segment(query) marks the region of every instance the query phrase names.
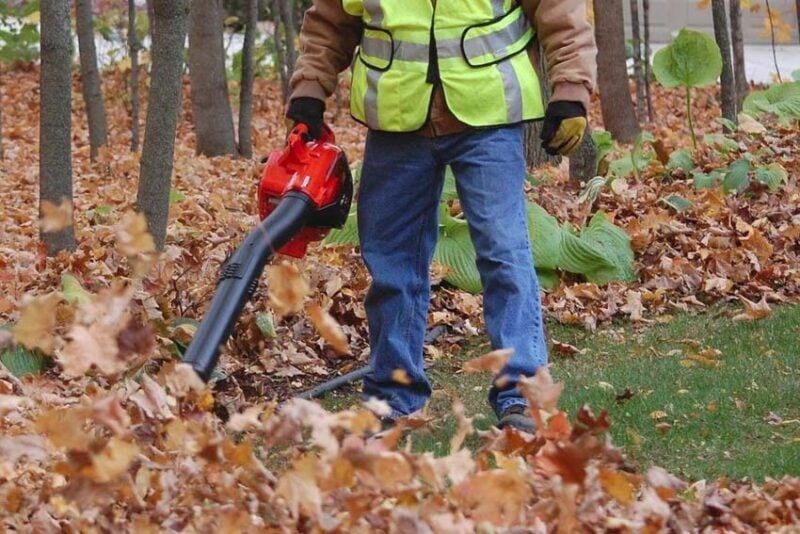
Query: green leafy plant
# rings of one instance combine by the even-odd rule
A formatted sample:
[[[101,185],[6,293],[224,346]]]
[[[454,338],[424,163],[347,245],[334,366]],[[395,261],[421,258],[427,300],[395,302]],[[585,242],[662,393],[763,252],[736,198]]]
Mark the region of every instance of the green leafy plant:
[[[29,62],[35,61],[39,56],[40,33],[38,28],[40,0],[32,0],[17,7],[7,2],[0,2],[0,63]]]
[[[745,100],[743,106],[743,111],[748,114],[754,117],[763,114],[772,114],[778,116],[782,121],[787,122],[800,119],[800,81],[796,81],[773,85],[765,90],[752,92]]]
[[[52,359],[47,356],[39,350],[28,350],[21,345],[17,345],[0,351],[0,362],[16,377],[21,378],[27,375],[38,375],[42,373],[52,366]],[[11,325],[1,325],[0,331],[5,331],[10,330]]]
[[[612,224],[603,213],[597,213],[586,226],[579,231],[563,226],[540,206],[532,202],[527,202],[527,212],[528,226],[538,278],[542,286],[549,289],[557,286],[560,282],[559,271],[583,275],[587,280],[599,284],[605,284],[613,280],[632,280],[636,277],[633,267],[634,257],[627,234],[620,228]],[[458,198],[452,171],[448,168],[440,206],[440,234],[433,259],[447,268],[444,280],[463,290],[475,293],[479,292],[482,286],[476,264],[476,253],[469,234],[468,224],[462,214],[451,215],[451,203]],[[357,209],[354,204],[343,228],[330,233],[324,243],[330,245],[358,245]]]
[[[702,87],[715,83],[721,73],[722,67],[721,53],[718,46],[712,37],[704,33],[683,28],[673,42],[656,53],[653,64],[653,71],[656,78],[661,84],[668,88],[683,86],[686,91],[686,101],[687,117],[694,147],[698,147],[691,107],[691,88]]]
[[[614,142],[611,132],[603,130],[596,130],[592,132],[592,139],[595,145],[597,153],[596,155],[595,172],[600,175],[605,175],[608,169],[607,156],[614,150]]]
[[[620,158],[611,162],[608,168],[608,176],[614,178],[625,178],[633,174],[638,181],[643,171],[647,169],[652,162],[656,159],[656,155],[652,147],[656,140],[654,136],[648,132],[642,132],[636,137],[631,151],[626,153]]]
[[[671,170],[675,170],[679,169],[688,174],[695,168],[695,162],[691,150],[687,149],[680,149],[671,153],[666,167]]]

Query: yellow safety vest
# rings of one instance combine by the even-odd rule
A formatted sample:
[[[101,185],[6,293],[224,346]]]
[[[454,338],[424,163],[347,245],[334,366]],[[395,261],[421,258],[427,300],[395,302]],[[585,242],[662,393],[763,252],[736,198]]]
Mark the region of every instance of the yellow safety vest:
[[[441,84],[448,107],[457,118],[468,125],[479,127],[511,124],[543,117],[544,111],[539,80],[526,52],[535,32],[517,0],[437,0],[435,8],[430,0],[342,0],[345,11],[364,20],[364,30],[362,40],[352,68],[351,111],[354,118],[372,129],[395,132],[408,132],[420,129],[427,121],[434,85]]]

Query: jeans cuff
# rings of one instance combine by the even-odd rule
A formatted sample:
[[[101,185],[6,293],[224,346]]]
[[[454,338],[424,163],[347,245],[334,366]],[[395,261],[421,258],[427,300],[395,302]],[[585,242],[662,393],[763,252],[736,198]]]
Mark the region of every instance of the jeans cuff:
[[[523,406],[527,407],[528,405],[527,401],[522,398],[510,398],[498,403],[498,416],[513,406]]]

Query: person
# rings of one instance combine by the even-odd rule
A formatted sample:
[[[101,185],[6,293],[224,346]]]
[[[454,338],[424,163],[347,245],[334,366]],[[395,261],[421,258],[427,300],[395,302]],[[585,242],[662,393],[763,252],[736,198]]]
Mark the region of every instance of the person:
[[[512,355],[490,390],[489,400],[501,428],[509,425],[530,433],[534,427],[524,399],[516,386],[521,376],[531,376],[548,361],[540,298],[527,225],[524,183],[523,123],[544,118],[542,141],[548,153],[567,155],[580,144],[587,125],[586,112],[594,84],[596,47],[583,0],[316,0],[305,14],[300,35],[301,49],[293,77],[287,119],[308,125],[311,137],[321,136],[325,99],[335,91],[339,73],[352,66],[350,97],[351,115],[368,129],[358,194],[358,225],[362,257],[373,280],[365,301],[369,331],[371,373],[364,379],[363,396],[385,399],[392,411],[385,424],[422,409],[432,392],[423,364],[423,348],[430,294],[429,272],[438,234],[438,210],[447,166],[451,167],[474,247],[483,288],[485,326],[493,348],[513,349]],[[553,94],[546,110],[536,69],[540,43],[545,55]],[[397,369],[405,373],[404,384],[395,380]]]

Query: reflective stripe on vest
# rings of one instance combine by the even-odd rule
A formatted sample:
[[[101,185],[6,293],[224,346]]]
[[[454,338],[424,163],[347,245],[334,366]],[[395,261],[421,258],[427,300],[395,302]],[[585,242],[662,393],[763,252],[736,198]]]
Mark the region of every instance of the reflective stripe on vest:
[[[354,67],[351,100],[351,110],[354,117],[374,129],[393,131],[412,131],[421,127],[427,118],[427,109],[433,87],[426,80],[430,35],[435,34],[441,83],[450,109],[461,121],[474,126],[486,126],[508,124],[542,117],[543,108],[538,78],[525,52],[535,33],[520,6],[506,12],[507,0],[471,0],[485,6],[482,13],[465,17],[459,0],[438,0],[437,10],[444,5],[451,15],[440,17],[438,13],[423,13],[422,3],[431,0],[407,0],[406,7],[397,0],[343,0],[344,8],[352,15],[360,15],[365,23],[362,41]],[[435,29],[431,33],[431,19]],[[404,20],[393,23],[393,18]]]

